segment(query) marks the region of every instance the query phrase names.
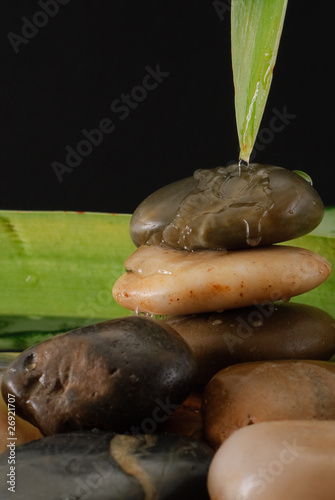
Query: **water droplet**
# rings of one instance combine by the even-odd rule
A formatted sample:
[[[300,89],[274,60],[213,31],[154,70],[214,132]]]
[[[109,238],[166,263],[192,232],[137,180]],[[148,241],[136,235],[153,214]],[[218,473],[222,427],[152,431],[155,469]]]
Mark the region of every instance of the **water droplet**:
[[[159,269],[157,272],[160,274],[167,274],[171,275],[173,273],[171,272],[163,269]]]
[[[305,180],[311,185],[313,185],[313,182],[311,178],[307,173],[300,170],[293,170],[293,174],[294,173],[300,176]]]
[[[245,222],[246,228],[246,241],[248,245],[252,247],[257,246],[260,242],[262,238],[260,232],[260,224],[258,224],[257,233],[258,234],[252,235],[250,233],[250,227],[248,221],[245,219],[242,220]]]
[[[291,298],[289,297],[283,297],[283,298],[279,300],[279,302],[284,304],[290,302]]]
[[[217,325],[222,324],[222,320],[218,319],[217,319],[213,321],[212,320],[212,324],[213,326]]]
[[[242,167],[244,167],[248,168],[249,166],[249,162],[244,160],[240,158],[238,164],[239,170],[239,174],[240,176]]]
[[[270,76],[271,78],[272,70],[273,66],[271,64],[267,64],[266,66],[266,70],[263,77],[263,83],[262,81],[263,87],[265,89],[268,83]]]
[[[35,286],[38,282],[38,278],[34,275],[28,275],[25,279],[25,283],[30,286]]]

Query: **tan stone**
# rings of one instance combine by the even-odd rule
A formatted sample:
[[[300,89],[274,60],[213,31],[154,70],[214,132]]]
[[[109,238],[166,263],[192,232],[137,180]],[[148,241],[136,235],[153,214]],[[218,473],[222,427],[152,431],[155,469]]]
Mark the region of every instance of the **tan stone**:
[[[308,291],[320,285],[330,275],[331,265],[327,260],[315,253],[302,248],[275,245],[268,247],[234,251],[202,250],[191,252],[184,250],[169,249],[159,246],[141,246],[126,260],[125,265],[128,272],[119,278],[113,288],[114,299],[123,306],[135,311],[166,315],[208,312],[248,306],[253,304],[270,302],[281,299],[285,300]]]
[[[328,500],[334,499],[335,471],[335,421],[284,421],[261,423],[241,429],[235,432],[224,442],[215,455],[209,470],[208,481],[209,494],[212,500]]]

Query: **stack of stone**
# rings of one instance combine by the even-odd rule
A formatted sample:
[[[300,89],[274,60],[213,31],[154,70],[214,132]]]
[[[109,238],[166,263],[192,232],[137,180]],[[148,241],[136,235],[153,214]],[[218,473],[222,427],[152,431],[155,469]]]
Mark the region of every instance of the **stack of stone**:
[[[330,275],[330,265],[323,257],[305,249],[275,244],[306,234],[319,224],[323,215],[323,204],[313,188],[303,177],[279,167],[233,165],[229,167],[196,172],[193,177],[169,185],[150,196],[136,209],[131,222],[131,235],[138,248],[126,262],[127,273],[118,280],[113,291],[116,301],[138,314],[72,331],[55,337],[28,349],[14,359],[3,373],[2,392],[4,402],[15,401],[20,437],[15,443],[15,469],[11,472],[17,498],[121,500],[205,499],[228,500],[261,498],[282,499],[295,483],[294,500],[328,499],[335,465],[326,468],[335,440],[335,425],[325,421],[335,419],[335,368],[327,361],[335,351],[335,322],[327,313],[310,306],[287,303],[291,297],[317,287]],[[6,436],[0,458],[0,472],[6,477],[9,459]],[[321,469],[323,473],[324,493],[311,487]],[[5,479],[0,486],[1,499],[13,498]],[[290,475],[283,474],[290,465]]]

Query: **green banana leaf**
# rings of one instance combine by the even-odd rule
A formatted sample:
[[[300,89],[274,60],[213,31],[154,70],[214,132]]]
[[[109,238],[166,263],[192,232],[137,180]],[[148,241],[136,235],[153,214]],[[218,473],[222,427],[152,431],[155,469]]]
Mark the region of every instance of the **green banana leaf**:
[[[248,163],[260,125],[272,80],[272,74],[276,59],[287,6],[287,0],[232,0],[231,9],[231,32],[232,62],[235,92],[235,107],[237,127],[240,147],[240,158]]]
[[[93,213],[53,212],[28,212],[0,211],[0,350],[11,350],[18,351],[61,332],[107,319],[111,319],[132,313],[118,305],[112,298],[112,288],[116,280],[124,271],[124,261],[133,252],[135,248],[129,236],[129,227],[130,215]],[[286,243],[311,249],[326,257],[332,264],[335,270],[335,208],[327,208],[323,221],[317,229],[308,235]],[[335,273],[333,272],[328,280],[319,287],[291,300],[320,307],[335,317]]]

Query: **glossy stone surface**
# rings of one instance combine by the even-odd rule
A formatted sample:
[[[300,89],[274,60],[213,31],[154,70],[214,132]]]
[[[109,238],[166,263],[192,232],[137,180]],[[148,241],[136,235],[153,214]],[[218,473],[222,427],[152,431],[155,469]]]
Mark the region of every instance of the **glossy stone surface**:
[[[198,391],[193,391],[187,399],[175,410],[163,424],[159,426],[159,432],[165,432],[183,435],[198,440],[205,441],[201,411],[203,393]]]
[[[240,429],[229,437],[218,450],[211,464],[208,477],[208,486],[211,500],[330,500],[334,498],[335,472],[335,421],[284,421],[262,423]]]
[[[168,249],[158,245],[139,247],[125,262],[127,272],[116,281],[113,288],[113,296],[116,301],[126,308],[148,313],[165,315],[188,314],[225,310],[280,300],[288,300],[290,297],[304,293],[320,285],[330,276],[331,265],[325,258],[309,250],[292,246],[274,245],[268,247],[231,251],[209,250],[199,250],[192,252],[185,250]]]
[[[4,400],[9,392],[15,395],[17,413],[38,427],[44,435],[70,431],[95,428],[122,432],[131,430],[133,426],[139,426],[143,432],[154,432],[158,422],[164,421],[188,395],[192,386],[196,365],[190,349],[184,340],[174,331],[169,332],[155,321],[147,318],[134,316],[100,323],[60,335],[39,344],[24,351],[10,366],[5,373],[2,388]]]
[[[235,164],[228,167],[220,167],[209,170],[197,170],[192,177],[186,178],[163,187],[144,200],[134,212],[130,225],[130,235],[137,246],[148,244],[166,244],[176,248],[191,250],[202,248],[225,249],[241,249],[256,246],[264,246],[298,237],[308,233],[321,222],[324,210],[323,203],[315,190],[307,181],[297,174],[278,166],[255,164],[246,167]]]
[[[240,428],[261,422],[287,420],[335,420],[335,364],[325,361],[290,360],[282,361],[245,363],[231,366],[216,374],[205,388],[203,404],[203,412],[204,428],[206,436],[213,447],[217,448],[235,431]]]
[[[90,498],[97,500],[176,500],[208,500],[206,482],[208,469],[214,452],[206,445],[182,436],[165,435],[115,435],[108,433],[81,432],[51,436],[16,448],[16,493],[8,492],[5,480],[0,481],[0,500],[8,500],[14,498],[18,500],[86,500]],[[8,471],[7,455],[5,454],[0,457],[0,477],[4,478]]]
[[[227,310],[221,313],[210,313],[167,317],[161,321],[176,330],[191,347],[198,365],[196,383],[201,386],[205,385],[218,372],[229,365],[252,361],[291,359],[304,359],[329,360],[335,352],[335,319],[327,313],[318,308],[292,303],[278,304],[273,303],[232,310]]]

